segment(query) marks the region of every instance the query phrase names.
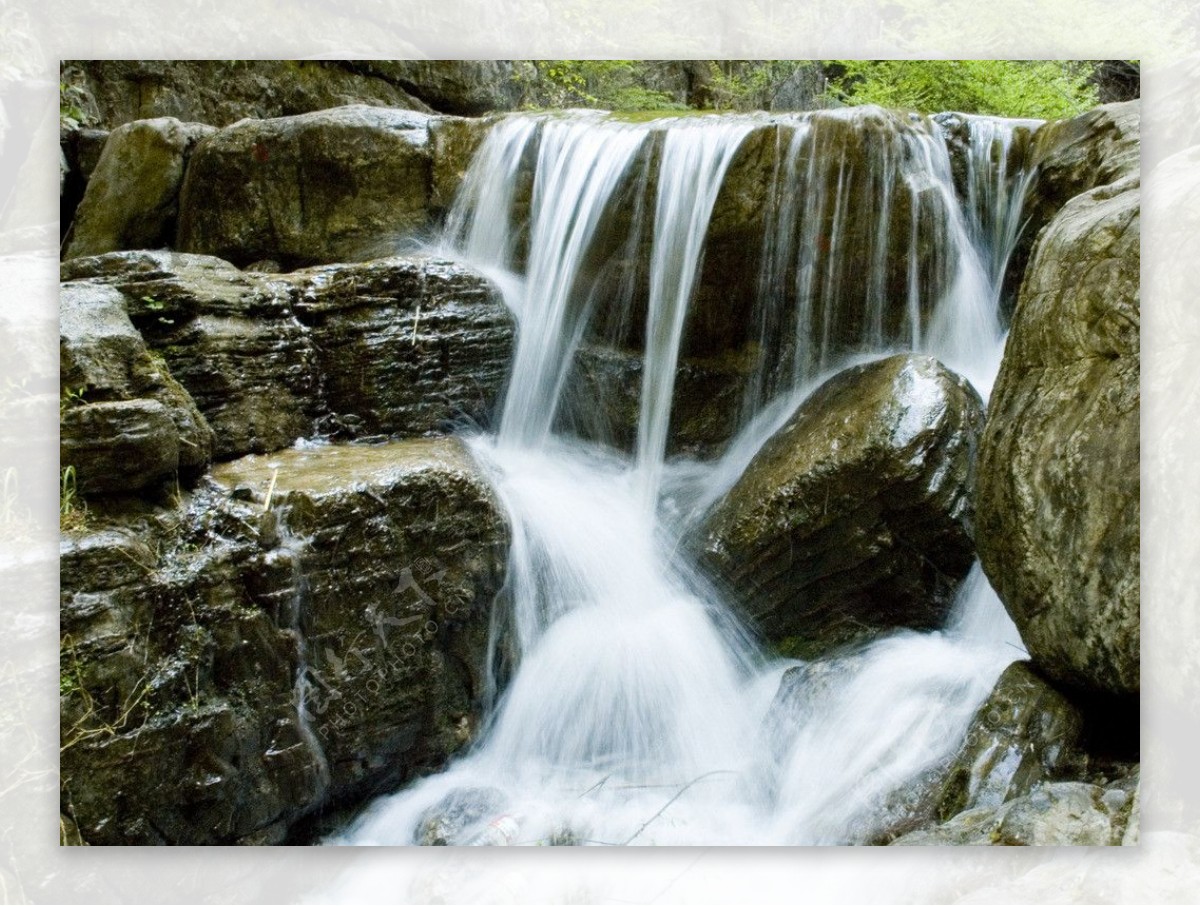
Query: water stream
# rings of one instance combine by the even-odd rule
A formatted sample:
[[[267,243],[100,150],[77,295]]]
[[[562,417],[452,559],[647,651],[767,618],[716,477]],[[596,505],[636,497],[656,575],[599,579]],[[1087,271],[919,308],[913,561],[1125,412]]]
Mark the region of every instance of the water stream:
[[[1014,127],[1003,121],[974,121],[966,193],[956,190],[946,136],[934,121],[869,110],[808,115],[682,118],[635,124],[596,114],[511,116],[493,128],[473,164],[448,223],[443,249],[494,276],[518,321],[518,345],[497,430],[469,441],[496,486],[513,526],[508,582],[492,620],[488,714],[475,745],[443,772],[378,801],[333,843],[412,844],[426,810],[443,801],[486,803],[455,843],[732,844],[826,844],[870,841],[910,786],[952,754],[1001,670],[1022,653],[1017,633],[977,565],[963,584],[952,616],[940,632],[900,632],[826,666],[818,684],[788,670],[805,665],[770,657],[682,551],[681,537],[737,479],[757,450],[820,381],[838,368],[900,349],[929,351],[969,378],[986,400],[1004,341],[998,298],[1005,264],[1019,233],[1020,201],[1032,175],[1007,165]],[[667,457],[675,379],[714,214],[741,149],[763,129],[773,149],[749,333],[760,353],[739,405],[736,435],[717,459],[702,461]],[[600,308],[621,324],[635,323],[639,301],[645,306],[640,406],[632,452],[582,440],[559,428],[569,377]],[[633,259],[648,240],[646,273],[622,281],[611,264]]]

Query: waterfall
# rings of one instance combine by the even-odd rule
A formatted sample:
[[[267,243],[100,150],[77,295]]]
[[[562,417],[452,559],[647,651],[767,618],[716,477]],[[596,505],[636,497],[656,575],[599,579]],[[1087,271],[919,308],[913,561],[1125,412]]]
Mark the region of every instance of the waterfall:
[[[761,445],[822,380],[841,367],[899,349],[927,350],[967,376],[986,398],[1003,343],[999,287],[1020,227],[1020,201],[1031,175],[1010,160],[1012,128],[1002,121],[971,119],[965,187],[957,187],[947,128],[933,120],[870,108],[799,115],[688,117],[629,123],[603,114],[516,115],[494,125],[476,156],[448,219],[442,249],[493,275],[519,325],[510,382],[495,433],[469,439],[511,518],[512,534],[506,589],[494,607],[490,643],[488,712],[476,744],[442,773],[378,801],[333,843],[414,843],[423,815],[443,802],[474,803],[483,814],[452,842],[643,844],[855,843],[871,840],[892,798],[952,755],[1003,667],[1022,654],[1015,631],[977,564],[942,631],[898,633],[832,663],[826,683],[805,684],[802,662],[770,659],[682,550],[681,535],[735,482]],[[746,258],[756,263],[743,333],[758,353],[736,407],[736,433],[719,457],[703,462],[667,456],[677,377],[706,273],[706,253],[718,210],[741,212]],[[610,449],[563,428],[566,408],[596,404],[566,393],[585,343],[617,337],[642,348],[633,449]],[[730,184],[748,169],[762,176],[763,199],[744,201]]]

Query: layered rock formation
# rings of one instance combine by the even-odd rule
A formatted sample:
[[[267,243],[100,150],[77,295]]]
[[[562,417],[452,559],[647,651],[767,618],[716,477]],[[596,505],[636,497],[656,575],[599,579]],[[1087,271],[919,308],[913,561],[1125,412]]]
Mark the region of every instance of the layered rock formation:
[[[241,460],[221,466],[200,489],[163,508],[130,500],[118,508],[93,508],[87,530],[64,539],[62,565],[62,632],[63,807],[84,842],[95,844],[281,843],[297,820],[315,810],[351,803],[439,764],[470,737],[477,716],[489,605],[502,580],[508,529],[496,501],[468,455],[450,438],[368,447],[325,447]]]

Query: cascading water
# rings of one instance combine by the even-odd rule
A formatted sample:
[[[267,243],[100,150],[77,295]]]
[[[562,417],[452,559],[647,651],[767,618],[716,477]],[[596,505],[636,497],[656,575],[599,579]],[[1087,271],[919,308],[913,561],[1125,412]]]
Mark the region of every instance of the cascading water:
[[[832,663],[822,684],[805,684],[801,662],[770,660],[682,553],[680,536],[737,478],[759,447],[830,370],[898,348],[924,349],[964,372],[986,396],[1002,342],[997,287],[1015,238],[1023,178],[987,170],[987,160],[1009,159],[1004,123],[989,120],[988,150],[970,165],[972,193],[964,206],[956,195],[945,135],[935,123],[874,110],[788,117],[710,117],[630,123],[596,115],[512,116],[493,128],[476,158],[450,220],[444,247],[495,277],[518,321],[518,346],[497,433],[469,441],[490,474],[513,523],[507,590],[494,609],[489,670],[495,684],[478,742],[444,772],[378,802],[335,843],[410,844],[431,807],[468,814],[451,842],[729,844],[864,842],[877,833],[892,796],[951,756],[1003,667],[1021,654],[1019,638],[977,565],[962,586],[955,612],[939,633],[901,632]],[[748,334],[761,351],[743,395],[738,432],[720,458],[707,462],[666,459],[674,386],[710,227],[727,176],[750,135],[769,129],[777,154],[763,218],[756,293]],[[576,356],[600,308],[621,308],[617,323],[630,323],[640,293],[647,303],[636,436],[631,456],[556,431]],[[646,281],[614,280],[611,263],[635,258],[649,236]]]

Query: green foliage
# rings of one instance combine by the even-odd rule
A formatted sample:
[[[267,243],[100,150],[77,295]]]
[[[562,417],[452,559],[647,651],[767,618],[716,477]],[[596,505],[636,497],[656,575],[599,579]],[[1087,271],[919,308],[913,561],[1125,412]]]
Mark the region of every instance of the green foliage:
[[[833,60],[823,62],[833,75],[828,89],[833,100],[850,105],[875,104],[885,107],[914,109],[925,114],[944,111],[1052,119],[1073,116],[1097,105],[1096,88],[1088,82],[1094,70],[1093,63],[1082,61],[938,60]]]
[[[79,498],[76,485],[76,474],[74,466],[68,465],[60,472],[60,532],[66,533],[82,531],[86,526],[87,519],[86,512],[86,507]]]
[[[60,128],[72,129],[91,124],[91,119],[85,111],[87,103],[87,93],[82,87],[60,80]]]
[[[526,85],[526,106],[535,109],[546,109],[580,107],[618,111],[681,110],[687,108],[669,92],[647,87],[650,64],[644,61],[624,60],[546,60],[535,62],[537,78]]]

